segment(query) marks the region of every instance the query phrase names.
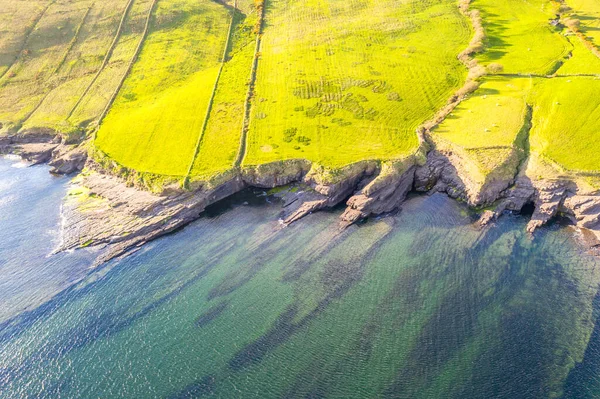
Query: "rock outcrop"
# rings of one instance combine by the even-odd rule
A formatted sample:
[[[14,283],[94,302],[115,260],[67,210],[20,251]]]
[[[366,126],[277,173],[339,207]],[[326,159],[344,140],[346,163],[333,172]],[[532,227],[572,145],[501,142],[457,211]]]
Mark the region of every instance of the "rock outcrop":
[[[171,196],[162,196],[128,186],[118,177],[92,172],[76,179],[63,207],[63,221],[61,246],[56,250],[61,251],[90,245],[108,247],[95,262],[98,264],[123,254],[142,245],[147,242],[177,229],[198,218],[207,206],[227,197],[245,188],[246,184],[239,176],[211,189],[193,192],[184,192]]]
[[[369,216],[384,214],[399,209],[409,192],[443,192],[474,207],[487,206],[479,221],[480,226],[491,224],[506,211],[519,211],[528,204],[533,204],[535,210],[526,229],[533,232],[560,214],[569,217],[583,232],[589,247],[600,248],[600,193],[587,186],[582,189],[576,179],[548,169],[540,171],[537,159],[533,168],[529,158],[520,164],[518,172],[500,174],[482,183],[469,174],[460,154],[438,150],[431,143],[426,157],[425,150],[403,160],[386,162],[366,161],[356,163],[336,171],[326,170],[308,161],[299,159],[233,169],[214,182],[193,182],[188,189],[167,186],[158,194],[139,189],[130,182],[106,172],[89,157],[84,145],[65,145],[60,139],[45,132],[35,132],[30,136],[4,136],[0,138],[0,151],[18,154],[33,163],[49,162],[52,173],[67,174],[79,172],[87,165],[87,172],[77,177],[63,207],[62,242],[58,251],[90,246],[103,247],[98,264],[140,247],[146,242],[173,231],[198,218],[206,207],[248,187],[272,188],[296,183],[300,188],[286,195],[282,213],[282,224],[290,224],[309,214],[346,202],[346,208],[340,218],[340,227],[345,228]]]
[[[378,215],[398,209],[413,186],[416,167],[411,161],[400,163],[391,163],[385,164],[380,174],[372,181],[363,188],[357,191],[347,202],[348,206],[340,219],[340,224],[343,229],[355,223],[372,215]]]
[[[378,170],[378,165],[374,162],[361,162],[342,169],[339,173],[339,175],[332,179],[325,179],[320,175],[318,171],[312,171],[307,174],[304,179],[304,183],[313,190],[303,192],[298,195],[297,200],[293,206],[287,206],[284,219],[284,224],[288,225],[311,213],[327,208],[333,207],[345,200],[354,193],[357,188],[367,183]]]
[[[79,172],[84,168],[88,155],[84,145],[70,144],[63,143],[62,137],[51,130],[45,129],[39,129],[22,133],[0,137],[0,154],[16,154],[20,156],[25,160],[33,165],[47,163],[51,166],[51,173],[58,174],[68,174]]]
[[[50,161],[49,162],[50,168],[51,166],[50,172],[54,174],[66,175],[81,171],[85,166],[88,156],[87,150],[82,146],[74,146],[62,145],[55,148]]]

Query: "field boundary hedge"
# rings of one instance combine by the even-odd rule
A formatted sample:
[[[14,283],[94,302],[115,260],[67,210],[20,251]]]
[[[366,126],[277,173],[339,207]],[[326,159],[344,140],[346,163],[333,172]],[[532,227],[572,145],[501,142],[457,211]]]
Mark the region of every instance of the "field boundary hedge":
[[[38,25],[41,20],[48,10],[57,0],[53,0],[47,4],[43,10],[34,21],[31,26],[26,33],[22,44],[13,61],[10,65],[0,76],[0,83],[12,68],[21,58],[24,52],[29,41],[30,35],[34,32]]]
[[[110,108],[114,102],[125,80],[129,74],[142,48],[148,33],[151,19],[153,11],[158,1],[159,0],[153,0],[148,12],[145,25],[144,30],[133,55],[129,63],[127,68],[123,74],[119,82],[103,111],[98,118],[96,125],[96,128],[94,132],[94,137],[97,132],[97,127],[99,127],[102,121],[106,116]]]
[[[106,53],[102,63],[100,67],[84,91],[75,104],[71,109],[67,115],[66,120],[70,119],[73,114],[85,97],[89,92],[96,81],[100,75],[104,70],[110,59],[120,37],[122,33],[125,22],[135,0],[129,0],[121,17],[121,19],[113,40]]]
[[[82,28],[93,7],[95,3],[92,3],[88,8],[81,21],[77,28],[72,40],[71,40],[60,61],[51,73],[50,78],[56,74],[61,69],[65,62],[69,54],[77,42]],[[40,107],[44,102],[53,89],[51,86],[50,88],[33,109],[20,121],[20,125],[24,124]]]
[[[255,3],[259,11],[259,17],[255,28],[256,36],[257,34],[254,56],[249,81],[248,90],[245,101],[243,114],[244,116],[244,120],[242,126],[242,133],[240,139],[240,143],[237,156],[233,166],[239,169],[247,153],[247,138],[250,120],[251,104],[254,93],[254,88],[256,81],[257,72],[261,46],[265,12],[265,6],[266,0],[255,0]]]
[[[229,26],[226,43],[225,44],[223,53],[219,68],[211,94],[207,107],[206,113],[190,164],[186,173],[183,185],[187,185],[197,156],[199,152],[209,120],[221,75],[225,64],[227,60],[228,51],[231,44],[231,40],[233,33],[233,29],[235,22],[235,15],[237,11],[237,0],[235,0],[234,3],[231,14],[231,20]]]

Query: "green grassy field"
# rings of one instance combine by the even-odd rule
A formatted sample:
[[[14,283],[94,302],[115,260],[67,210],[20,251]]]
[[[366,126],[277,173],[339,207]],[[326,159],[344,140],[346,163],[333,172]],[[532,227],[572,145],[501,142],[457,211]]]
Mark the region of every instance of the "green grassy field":
[[[41,128],[48,128],[66,134],[76,131],[98,118],[125,73],[141,37],[152,0],[111,0],[100,2],[82,1],[47,1],[47,7],[40,11],[40,17],[27,35],[21,35],[19,44],[11,44],[23,48],[19,55],[7,64],[9,68],[0,81],[0,122],[25,131]],[[10,19],[1,20],[8,30],[18,25],[19,14],[13,14]]]
[[[226,8],[209,0],[196,1],[190,0],[160,0],[158,4],[149,33],[141,53],[98,133],[96,143],[99,149],[126,167],[140,171],[175,176],[185,176],[194,156],[195,147],[198,140],[219,71],[220,62],[227,38],[229,23],[229,14]]]
[[[18,58],[24,49],[24,45],[27,37],[36,25],[38,20],[45,12],[46,7],[51,3],[50,0],[29,0],[11,1],[3,0],[0,5],[0,79],[4,77],[5,73],[9,70],[12,65]]]
[[[596,0],[567,0],[566,4],[573,8],[574,13],[573,17],[579,20],[581,24],[580,29],[596,47],[600,48],[600,3]]]
[[[21,38],[22,42],[21,46],[22,50],[9,66],[0,81],[0,120],[11,123],[19,127],[37,107],[44,98],[49,88],[55,79],[57,70],[61,68],[64,57],[68,53],[70,45],[76,34],[77,30],[91,3],[90,1],[80,2],[76,6],[65,2],[52,1],[47,3],[26,35]],[[9,21],[2,21],[10,30],[10,25],[19,21]]]
[[[523,128],[527,128],[528,109],[531,109],[530,150],[564,169],[575,171],[600,172],[600,158],[596,155],[600,139],[598,87],[600,83],[600,59],[583,39],[563,26],[554,26],[550,23],[556,16],[559,5],[537,0],[496,2],[484,0],[475,0],[471,6],[481,12],[486,30],[486,49],[476,57],[483,65],[498,63],[504,67],[497,75],[483,76],[480,88],[453,111],[432,133],[432,138],[441,148],[460,153],[471,166],[470,174],[475,175],[483,181],[487,175],[504,168],[514,154],[512,150],[525,151],[523,138]],[[545,76],[555,72],[557,77]]]
[[[272,1],[265,21],[267,26],[262,43],[248,142],[248,154],[243,164],[258,164],[282,159],[305,158],[328,167],[338,167],[364,159],[391,159],[407,156],[417,148],[416,128],[435,113],[462,84],[467,72],[455,56],[466,47],[471,31],[453,1],[429,2],[398,2],[394,1],[356,2],[303,0],[299,1]]]
[[[76,138],[94,131],[96,152],[131,170],[189,181],[206,181],[241,167],[292,159],[306,159],[328,169],[337,169],[359,161],[404,159],[420,147],[416,130],[442,109],[466,82],[468,69],[457,58],[475,34],[473,28],[454,0],[353,1],[337,0],[265,0],[263,14],[260,0],[35,0],[0,0],[0,134],[48,129]],[[485,36],[474,57],[490,73],[479,78],[480,89],[465,98],[430,134],[435,143],[472,161],[483,177],[501,167],[528,143],[521,141],[528,118],[532,115],[531,150],[567,170],[595,172],[600,170],[594,151],[600,136],[597,119],[600,53],[596,51],[600,6],[596,0],[566,0],[565,4],[547,0],[473,0],[468,8],[479,13]]]
[[[600,172],[600,158],[597,153],[600,146],[600,104],[597,97],[600,92],[600,80],[594,78],[578,77],[547,80],[541,80],[536,84],[532,94],[532,102],[534,103],[533,126],[531,133],[531,149],[570,170]]]
[[[578,36],[570,36],[569,39],[573,46],[572,57],[563,64],[557,72],[557,75],[566,75],[564,76],[581,74],[600,75],[600,58],[591,52]]]
[[[516,78],[494,77],[489,79],[468,99],[460,104],[434,131],[435,135],[445,140],[450,141],[466,149],[471,148],[506,146],[512,146],[520,129],[523,125],[527,107],[526,99],[532,84],[532,78]]]
[[[230,170],[234,164],[239,149],[244,119],[244,109],[250,76],[251,67],[254,58],[256,35],[253,30],[259,19],[258,12],[254,8],[251,0],[237,0],[237,6],[241,11],[236,11],[230,45],[226,57],[227,61],[224,65],[215,94],[213,106],[195,158],[190,173],[192,179],[203,180]]]
[[[469,98],[457,106],[454,110],[438,127],[433,130],[432,135],[439,148],[459,153],[464,159],[472,162],[463,165],[469,172],[471,178],[483,184],[487,176],[494,172],[513,175],[519,160],[524,154],[522,132],[527,123],[530,114],[527,102],[527,97],[532,86],[532,78],[509,78],[497,76],[489,79]]]
[[[474,0],[471,7],[481,11],[487,36],[487,50],[478,57],[482,64],[499,63],[504,66],[504,73],[515,74],[535,74],[544,75],[552,73],[558,66],[561,59],[566,57],[571,47],[566,39],[560,36],[559,31],[549,24],[549,20],[556,18],[557,8],[557,3],[547,0]]]

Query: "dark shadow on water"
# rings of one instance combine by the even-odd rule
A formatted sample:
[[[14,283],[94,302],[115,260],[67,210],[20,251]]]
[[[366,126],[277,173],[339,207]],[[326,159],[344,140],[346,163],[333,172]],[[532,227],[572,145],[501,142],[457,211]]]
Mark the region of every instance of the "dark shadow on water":
[[[535,210],[535,206],[534,202],[529,202],[525,204],[520,211],[519,214],[525,217],[531,217],[533,214]]]
[[[563,399],[576,399],[597,398],[600,394],[600,292],[595,297],[593,303],[593,309],[595,322],[593,330],[587,347],[582,362],[576,364],[569,374],[565,382]]]
[[[211,375],[205,377],[200,380],[189,385],[177,393],[168,397],[168,399],[192,399],[204,397],[212,395],[215,389],[215,377]]]
[[[224,301],[212,307],[196,319],[195,324],[197,327],[202,328],[204,327],[217,318],[225,311],[230,307],[230,301]]]
[[[286,311],[282,313],[266,333],[239,351],[229,362],[229,368],[234,371],[241,371],[262,361],[265,357],[290,339],[294,334],[307,328],[311,322],[326,310],[331,303],[342,297],[363,277],[364,269],[368,264],[379,247],[380,244],[373,247],[359,259],[348,262],[340,262],[332,261],[327,264],[321,275],[320,285],[325,293],[313,309],[299,320],[295,320],[299,310],[299,303],[290,304]],[[336,276],[336,281],[331,279]]]
[[[212,259],[199,268],[196,274],[188,280],[160,298],[146,305],[131,315],[127,315],[129,307],[125,306],[120,309],[105,311],[98,311],[92,308],[88,309],[76,326],[69,328],[55,341],[47,343],[37,351],[26,357],[20,365],[18,372],[10,374],[10,380],[14,380],[39,364],[49,360],[63,357],[72,351],[83,347],[96,340],[108,338],[126,329],[138,320],[151,314],[154,310],[170,301],[208,274],[220,261],[220,253],[216,253]],[[48,319],[66,303],[83,299],[93,290],[97,290],[99,285],[111,283],[110,277],[107,281],[102,279],[77,290],[72,287],[45,304],[34,310],[7,327],[0,335],[0,343],[12,339],[31,328],[39,320]],[[119,278],[119,274],[110,276]],[[110,271],[115,272],[120,266]],[[227,251],[226,246],[221,251]],[[8,382],[8,378],[3,382]]]
[[[248,188],[232,195],[214,204],[207,206],[201,217],[202,218],[216,218],[235,208],[240,206],[263,207],[270,206],[274,204],[278,204],[282,201],[275,195],[270,195],[268,190],[264,190],[259,188]]]

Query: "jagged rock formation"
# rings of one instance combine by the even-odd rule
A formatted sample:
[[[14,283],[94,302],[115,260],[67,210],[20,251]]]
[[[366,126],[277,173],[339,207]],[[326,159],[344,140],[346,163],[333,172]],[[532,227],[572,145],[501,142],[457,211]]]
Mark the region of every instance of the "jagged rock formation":
[[[64,142],[63,137],[50,130],[45,129],[24,134],[19,134],[4,136],[0,137],[0,154],[9,153],[20,155],[25,160],[33,164],[49,163],[51,167],[51,173],[60,174],[69,174],[81,171],[84,167],[87,160],[88,154],[84,144],[69,144]]]
[[[479,222],[481,226],[489,225],[506,211],[519,211],[530,202],[536,207],[527,228],[531,233],[559,214],[566,215],[580,228],[585,230],[586,242],[592,247],[600,247],[600,193],[574,178],[543,170],[544,178],[538,178],[540,160],[533,156],[524,161],[515,175],[508,175],[489,184],[477,184],[465,171],[457,154],[439,151],[431,144],[426,156],[416,155],[402,161],[380,163],[372,161],[361,162],[346,167],[332,175],[303,160],[293,160],[243,168],[216,184],[199,186],[190,191],[177,188],[169,189],[157,194],[134,187],[121,178],[106,173],[93,160],[88,159],[84,146],[67,145],[50,136],[41,134],[35,138],[11,137],[0,142],[0,150],[19,154],[33,163],[50,162],[52,173],[65,174],[81,171],[86,164],[86,172],[77,177],[63,207],[62,242],[58,251],[88,246],[106,247],[97,260],[98,264],[136,249],[151,240],[173,231],[198,218],[206,207],[248,187],[273,188],[298,182],[303,188],[286,196],[282,214],[282,225],[290,224],[311,213],[346,202],[347,207],[340,218],[340,227],[344,228],[370,216],[384,214],[399,209],[410,191],[428,193],[441,192],[475,207],[492,205],[492,209],[483,211]]]

